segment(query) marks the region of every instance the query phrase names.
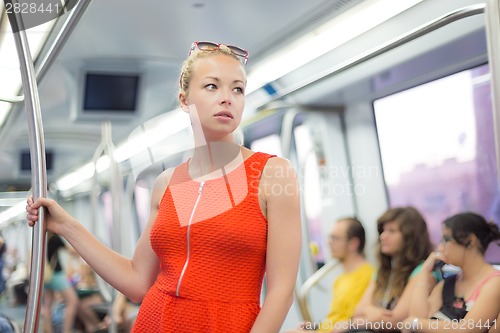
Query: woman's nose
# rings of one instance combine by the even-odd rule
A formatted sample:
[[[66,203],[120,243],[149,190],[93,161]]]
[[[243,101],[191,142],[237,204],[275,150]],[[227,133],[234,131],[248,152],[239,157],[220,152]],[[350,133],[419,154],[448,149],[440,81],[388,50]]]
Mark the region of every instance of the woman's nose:
[[[440,242],[437,247],[437,251],[441,253],[442,252],[443,252],[444,247],[442,242]]]
[[[231,104],[232,102],[232,100],[231,91],[226,89],[220,89],[220,103],[223,104]]]

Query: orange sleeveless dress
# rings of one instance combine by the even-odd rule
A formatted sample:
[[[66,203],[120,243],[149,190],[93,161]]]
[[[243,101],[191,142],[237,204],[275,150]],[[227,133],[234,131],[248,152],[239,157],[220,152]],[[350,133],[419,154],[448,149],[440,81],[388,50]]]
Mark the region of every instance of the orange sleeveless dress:
[[[133,329],[133,333],[178,332],[216,332],[249,333],[260,310],[260,294],[265,270],[267,239],[267,221],[261,211],[258,198],[260,176],[267,161],[272,156],[264,153],[254,153],[243,162],[241,166],[220,178],[199,182],[190,178],[187,161],[175,169],[160,204],[158,214],[151,230],[150,239],[152,247],[160,259],[161,271],[156,281],[143,300]]]

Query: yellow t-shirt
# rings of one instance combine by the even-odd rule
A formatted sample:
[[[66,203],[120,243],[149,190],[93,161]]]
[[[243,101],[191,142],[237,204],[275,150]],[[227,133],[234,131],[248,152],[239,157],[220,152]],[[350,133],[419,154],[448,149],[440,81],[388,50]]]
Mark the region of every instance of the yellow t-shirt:
[[[340,274],[334,282],[332,290],[332,301],[329,312],[326,318],[321,324],[319,331],[322,332],[328,332],[334,329],[336,322],[349,320],[353,315],[357,305],[361,298],[365,290],[368,286],[375,271],[375,269],[370,263],[365,263],[353,272],[345,273]]]

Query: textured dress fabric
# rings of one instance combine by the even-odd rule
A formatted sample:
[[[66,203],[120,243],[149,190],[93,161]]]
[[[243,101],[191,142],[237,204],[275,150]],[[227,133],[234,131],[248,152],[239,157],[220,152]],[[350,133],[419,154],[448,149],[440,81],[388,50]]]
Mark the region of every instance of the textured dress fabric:
[[[176,168],[160,203],[158,214],[151,230],[150,240],[153,249],[160,259],[161,271],[156,281],[143,300],[132,332],[138,332],[249,332],[260,310],[260,294],[265,270],[267,239],[267,221],[262,213],[258,199],[260,178],[267,160],[273,156],[262,153],[254,153],[237,168],[227,173],[222,177],[200,182],[192,179],[189,175],[187,161]]]

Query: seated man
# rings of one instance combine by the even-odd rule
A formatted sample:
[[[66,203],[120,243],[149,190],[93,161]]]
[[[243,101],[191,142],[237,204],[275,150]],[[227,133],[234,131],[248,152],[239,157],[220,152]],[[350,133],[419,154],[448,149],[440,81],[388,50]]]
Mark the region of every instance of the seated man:
[[[337,221],[332,228],[329,237],[329,243],[331,250],[332,256],[340,262],[343,268],[343,273],[339,275],[333,284],[332,293],[332,301],[329,312],[326,319],[321,323],[302,323],[299,328],[287,331],[287,333],[296,333],[314,329],[324,332],[328,332],[334,329],[336,322],[345,321],[351,318],[357,305],[369,283],[375,270],[373,266],[367,262],[364,255],[365,237],[365,231],[361,223],[355,218],[345,218]]]

